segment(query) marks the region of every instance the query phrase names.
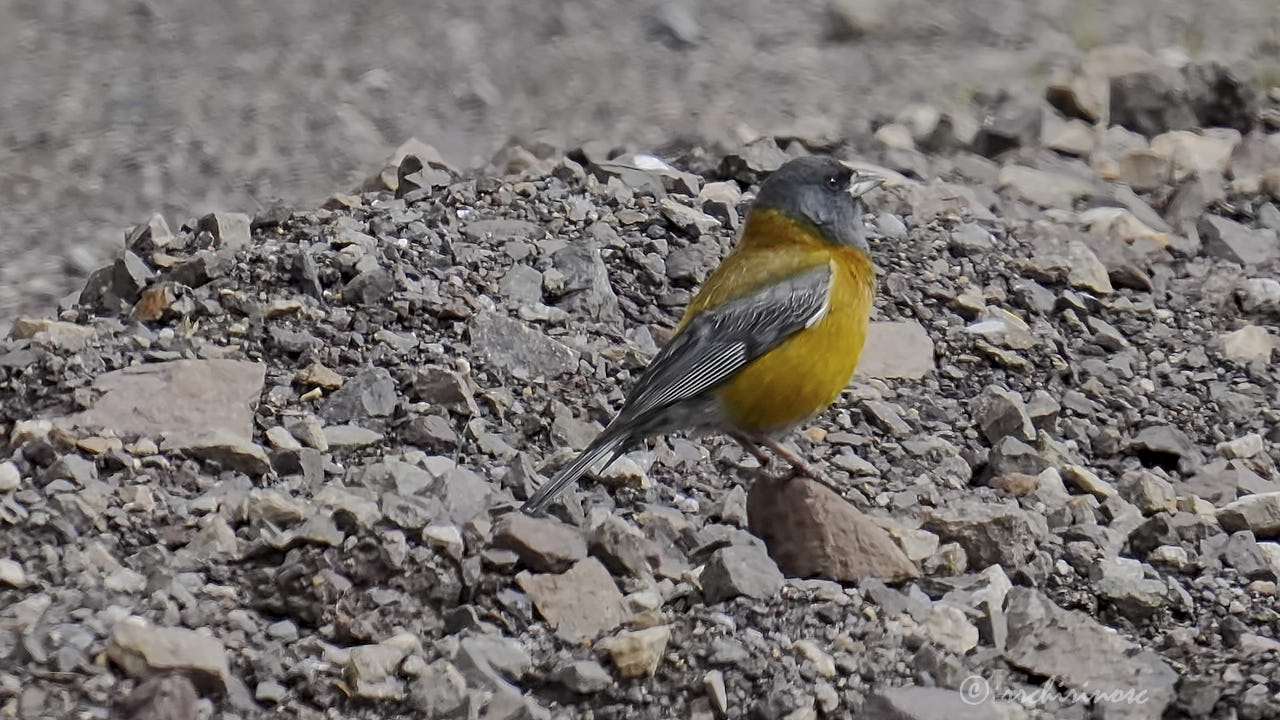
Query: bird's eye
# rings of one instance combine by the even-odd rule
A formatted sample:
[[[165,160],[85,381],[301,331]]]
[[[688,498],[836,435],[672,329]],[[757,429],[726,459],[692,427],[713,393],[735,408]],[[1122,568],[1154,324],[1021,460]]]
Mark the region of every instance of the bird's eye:
[[[827,188],[832,191],[837,191],[841,189],[843,185],[842,179],[836,175],[826,177],[825,183]]]

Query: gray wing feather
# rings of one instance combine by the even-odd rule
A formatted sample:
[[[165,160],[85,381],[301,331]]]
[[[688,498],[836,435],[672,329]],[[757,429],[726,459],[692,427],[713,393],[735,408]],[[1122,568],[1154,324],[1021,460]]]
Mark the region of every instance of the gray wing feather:
[[[629,424],[662,409],[696,396],[726,381],[738,371],[797,332],[814,323],[827,310],[831,279],[831,266],[822,265],[755,294],[740,298],[695,316],[654,359],[630,394],[624,408],[613,424]]]

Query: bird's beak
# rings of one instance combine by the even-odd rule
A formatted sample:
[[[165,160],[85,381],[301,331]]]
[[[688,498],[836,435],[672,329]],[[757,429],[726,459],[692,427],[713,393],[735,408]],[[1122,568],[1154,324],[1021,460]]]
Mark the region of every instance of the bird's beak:
[[[856,171],[851,180],[849,191],[854,198],[858,198],[864,195],[868,192],[880,186],[885,182],[885,178],[870,174]]]

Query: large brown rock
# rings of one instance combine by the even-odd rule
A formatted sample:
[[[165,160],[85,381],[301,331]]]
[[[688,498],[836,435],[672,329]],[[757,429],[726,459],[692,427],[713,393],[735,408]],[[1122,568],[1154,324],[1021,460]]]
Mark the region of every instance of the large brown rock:
[[[70,421],[83,427],[111,429],[122,435],[156,436],[166,433],[202,432],[217,431],[247,442],[253,437],[253,413],[264,388],[266,366],[261,363],[234,360],[213,359],[209,360],[181,360],[132,366],[100,375],[94,380],[92,388],[105,392],[87,410],[71,416]]]
[[[761,479],[754,484],[748,495],[748,516],[751,531],[765,541],[770,554],[785,573],[795,577],[819,577],[842,582],[854,582],[870,576],[892,582],[917,578],[920,573],[887,532],[869,516],[861,512],[824,485],[807,479]]]

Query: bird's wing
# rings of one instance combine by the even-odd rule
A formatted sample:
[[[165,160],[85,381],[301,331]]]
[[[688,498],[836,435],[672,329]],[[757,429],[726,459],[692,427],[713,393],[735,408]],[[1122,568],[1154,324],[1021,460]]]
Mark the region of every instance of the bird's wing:
[[[748,364],[777,346],[795,333],[821,320],[828,310],[832,277],[831,264],[824,263],[757,291],[695,315],[655,357],[631,392],[615,423],[620,425],[642,419],[652,413],[698,395],[723,383]]]

